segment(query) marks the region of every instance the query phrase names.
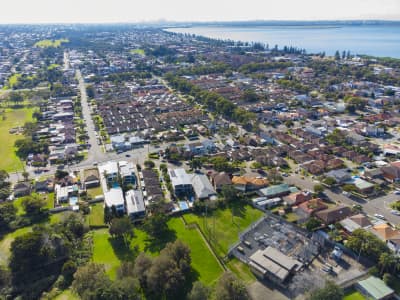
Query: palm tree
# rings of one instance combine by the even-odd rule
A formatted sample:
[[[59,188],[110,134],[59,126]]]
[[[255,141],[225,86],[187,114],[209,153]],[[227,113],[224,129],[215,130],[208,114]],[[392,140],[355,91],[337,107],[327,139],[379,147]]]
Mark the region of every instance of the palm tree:
[[[381,267],[381,274],[382,274],[386,271],[390,270],[391,268],[392,270],[395,265],[396,260],[395,258],[392,254],[388,253],[382,253],[379,258],[379,264]]]

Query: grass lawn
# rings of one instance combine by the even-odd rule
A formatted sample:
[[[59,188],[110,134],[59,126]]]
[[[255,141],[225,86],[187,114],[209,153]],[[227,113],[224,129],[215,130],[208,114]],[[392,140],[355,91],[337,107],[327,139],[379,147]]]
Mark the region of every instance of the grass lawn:
[[[238,235],[252,223],[258,220],[263,214],[261,211],[255,209],[248,205],[241,207],[233,208],[233,216],[231,209],[216,210],[208,215],[205,220],[201,215],[191,214],[184,215],[184,217],[188,223],[195,222],[202,228],[203,232],[209,236],[217,253],[220,257],[224,257],[227,253],[230,246],[238,240]]]
[[[99,263],[104,265],[107,273],[113,280],[116,276],[116,271],[120,264],[120,260],[115,253],[113,248],[109,240],[110,236],[107,229],[101,229],[93,231],[93,260],[95,263]]]
[[[131,50],[130,53],[133,54],[138,54],[144,56],[145,56],[145,52],[144,49],[133,49],[135,50]]]
[[[14,143],[18,139],[24,138],[22,135],[12,134],[9,133],[9,129],[17,127],[23,126],[25,122],[32,121],[32,115],[34,108],[26,108],[14,109],[6,109],[5,115],[5,119],[2,117],[0,117],[0,139],[2,143],[0,150],[0,157],[2,158],[0,161],[0,169],[6,170],[8,172],[19,170],[22,170],[23,165],[15,153]]]
[[[64,291],[59,295],[54,299],[56,300],[79,300],[80,298],[79,296],[71,292],[72,291],[68,289]]]
[[[6,235],[0,240],[0,265],[4,266],[8,264],[8,260],[10,255],[10,247],[15,238],[24,234],[32,230],[32,227],[24,227]]]
[[[247,285],[251,284],[252,283],[257,280],[255,276],[251,271],[248,265],[245,264],[235,258],[233,258],[226,264],[229,269],[240,279]]]
[[[136,228],[134,230],[134,237],[132,238],[129,247],[119,240],[111,238],[107,229],[101,229],[92,231],[93,235],[93,261],[105,265],[106,271],[110,278],[115,279],[116,275],[116,271],[122,261],[134,260],[137,255],[141,252],[145,252],[152,256],[158,255],[160,250],[164,247],[166,243],[179,239],[189,246],[191,250],[192,266],[199,280],[206,284],[213,284],[220,276],[223,272],[223,269],[207,247],[199,232],[194,229],[186,229],[183,221],[179,218],[171,218],[168,223],[171,233],[165,240],[160,243],[154,244],[145,232]]]
[[[366,298],[359,292],[353,289],[350,290],[350,291],[346,293],[343,299],[344,300],[365,300]]]
[[[52,193],[44,194],[38,194],[41,196],[46,200],[46,204],[45,208],[49,209],[54,208],[54,192],[50,192]],[[22,204],[23,200],[27,197],[20,197],[13,201],[15,207],[17,208],[17,215],[21,215],[25,214],[24,208],[23,208]]]
[[[87,217],[86,216],[88,225],[96,226],[100,226],[105,225],[104,222],[104,212],[103,203],[96,203],[96,204],[89,206],[91,207],[91,211],[90,213]]]
[[[198,279],[205,284],[209,285],[215,282],[220,276],[223,272],[222,268],[207,246],[200,234],[195,228],[191,229],[186,229],[183,221],[179,218],[172,218],[168,223],[170,229],[175,230],[177,238],[189,246],[191,250],[192,266],[196,273],[198,273]]]
[[[299,218],[296,213],[292,212],[285,214],[284,217],[286,220],[286,221],[290,222],[294,222],[298,220]]]
[[[87,195],[90,196],[93,200],[96,196],[103,195],[103,191],[101,186],[98,187],[87,189]]]

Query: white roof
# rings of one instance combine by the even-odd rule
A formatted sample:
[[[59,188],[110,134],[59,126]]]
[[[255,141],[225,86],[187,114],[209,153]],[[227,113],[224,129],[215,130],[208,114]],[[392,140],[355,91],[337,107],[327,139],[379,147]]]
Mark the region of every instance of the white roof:
[[[126,192],[126,206],[127,212],[128,214],[132,213],[136,213],[145,211],[145,206],[142,192],[138,190],[130,190]]]
[[[119,205],[124,205],[124,200],[123,193],[122,189],[118,187],[119,188],[112,188],[108,191],[104,193],[105,203],[107,207],[110,207],[114,205],[116,207],[121,206]]]
[[[134,174],[134,167],[133,163],[121,164],[120,162],[120,174],[123,178],[125,176],[129,176],[133,174]]]
[[[181,169],[168,169],[168,173],[170,177],[172,185],[174,186],[185,185],[190,185],[192,184],[190,176],[189,176],[183,168],[179,168]]]
[[[98,167],[100,175],[103,176],[104,172],[105,172],[108,174],[117,174],[118,172],[118,166],[117,162],[111,161],[109,161],[104,164],[98,166],[100,167]]]

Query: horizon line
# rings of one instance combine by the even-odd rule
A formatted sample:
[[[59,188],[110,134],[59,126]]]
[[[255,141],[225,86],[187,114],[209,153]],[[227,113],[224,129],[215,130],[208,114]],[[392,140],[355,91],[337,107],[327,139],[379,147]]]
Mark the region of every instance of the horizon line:
[[[264,22],[301,22],[305,23],[320,22],[396,22],[400,23],[400,19],[379,19],[353,18],[351,19],[259,19],[237,20],[213,20],[207,21],[203,20],[189,21],[165,20],[161,19],[150,20],[130,21],[70,21],[54,22],[50,21],[36,22],[8,22],[2,23],[0,20],[0,25],[100,25],[104,24],[111,25],[147,25],[151,24],[154,25],[159,24],[161,25],[170,23],[177,24],[200,23],[241,23]]]

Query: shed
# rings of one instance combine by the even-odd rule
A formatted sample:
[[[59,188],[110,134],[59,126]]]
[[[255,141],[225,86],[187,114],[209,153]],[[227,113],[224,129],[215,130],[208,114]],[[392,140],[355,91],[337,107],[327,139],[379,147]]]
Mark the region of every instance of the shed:
[[[372,276],[368,278],[357,283],[356,287],[360,292],[366,296],[376,300],[387,299],[391,298],[394,294],[394,290],[389,287],[380,279],[376,277]]]

